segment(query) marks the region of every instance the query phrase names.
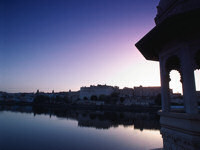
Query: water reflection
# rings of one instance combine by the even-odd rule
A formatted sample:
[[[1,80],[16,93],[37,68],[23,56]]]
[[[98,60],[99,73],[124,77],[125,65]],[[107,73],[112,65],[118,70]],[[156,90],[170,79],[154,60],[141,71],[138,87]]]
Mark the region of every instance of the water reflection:
[[[162,138],[160,132],[159,119],[156,113],[132,112],[120,112],[104,111],[64,109],[32,107],[10,106],[0,106],[0,150],[67,150],[65,149],[74,150],[108,150],[112,149],[119,150],[145,150],[160,148],[163,146]]]
[[[159,116],[154,111],[153,113],[147,112],[124,112],[104,111],[85,110],[67,109],[63,109],[44,107],[21,106],[0,106],[0,111],[8,111],[26,113],[30,113],[34,115],[35,116],[40,115],[42,114],[47,115],[50,117],[55,116],[58,118],[64,118],[78,121],[78,126],[81,127],[87,127],[99,129],[108,129],[112,127],[119,127],[117,126],[122,125],[125,127],[134,126],[134,129],[138,129],[142,131],[142,130],[147,129],[156,130],[160,130]]]

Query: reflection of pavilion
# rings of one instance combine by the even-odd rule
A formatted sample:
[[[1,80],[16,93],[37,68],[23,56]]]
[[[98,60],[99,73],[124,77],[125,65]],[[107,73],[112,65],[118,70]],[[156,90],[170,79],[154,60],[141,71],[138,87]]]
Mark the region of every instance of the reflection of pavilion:
[[[195,87],[194,70],[196,69],[200,69],[200,25],[199,21],[200,15],[200,0],[160,0],[158,7],[158,13],[155,19],[156,26],[136,44],[137,47],[146,59],[160,62],[161,81],[162,91],[162,111],[159,112],[160,116],[161,116],[160,121],[162,127],[161,132],[164,142],[164,149],[200,149],[200,116],[198,112],[197,95]],[[171,70],[177,70],[181,76],[181,80],[183,87],[184,108],[184,112],[177,112],[170,109],[169,88],[169,80],[170,82],[169,74]]]

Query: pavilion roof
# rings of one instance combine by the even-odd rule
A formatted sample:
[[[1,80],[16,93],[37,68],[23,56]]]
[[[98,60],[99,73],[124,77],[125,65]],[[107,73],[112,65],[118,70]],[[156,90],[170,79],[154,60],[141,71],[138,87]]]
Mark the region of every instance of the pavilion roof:
[[[185,40],[189,40],[190,36],[195,37],[195,36],[200,37],[200,9],[197,9],[192,11],[172,16],[168,18],[161,23],[156,26],[140,40],[135,45],[146,59],[149,60],[158,61],[159,59],[159,54],[163,47],[168,43],[175,40],[180,40],[184,41]]]

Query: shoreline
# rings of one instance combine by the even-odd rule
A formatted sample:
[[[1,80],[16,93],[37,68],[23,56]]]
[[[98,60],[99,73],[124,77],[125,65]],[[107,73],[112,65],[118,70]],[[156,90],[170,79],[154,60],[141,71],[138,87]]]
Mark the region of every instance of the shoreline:
[[[23,102],[0,102],[0,105],[3,106],[28,106],[37,107],[46,108],[63,109],[72,109],[89,110],[97,110],[114,111],[126,111],[133,112],[137,111],[146,112],[156,112],[161,109],[161,106],[149,106],[133,105],[129,106],[119,105],[113,105],[109,104],[99,105],[94,105],[76,104],[38,104]]]

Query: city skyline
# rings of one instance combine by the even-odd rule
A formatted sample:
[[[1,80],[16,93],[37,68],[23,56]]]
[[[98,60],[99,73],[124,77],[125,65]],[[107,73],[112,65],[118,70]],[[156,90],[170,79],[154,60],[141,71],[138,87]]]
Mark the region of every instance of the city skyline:
[[[45,92],[57,91],[79,90],[81,86],[85,86],[103,84],[122,87],[146,86],[160,86],[160,79],[159,66],[158,62],[151,62],[146,60],[139,52],[134,45],[142,36],[155,26],[153,19],[156,15],[156,6],[160,0],[153,1],[143,0],[128,0],[124,1],[120,0],[111,1],[113,0],[93,1],[89,0],[83,1],[78,0],[74,1],[66,1],[62,0],[56,1],[49,0],[42,1],[38,0],[34,1],[27,1],[23,0],[17,1],[8,0],[3,2],[3,7],[6,9],[1,9],[3,16],[3,21],[1,31],[0,41],[2,41],[0,55],[0,91],[11,92],[34,92],[38,89]],[[172,88],[176,88],[175,92],[181,92],[181,87],[176,82],[172,84]],[[178,76],[174,73],[174,77],[176,81]],[[197,84],[197,89],[200,89],[199,84]],[[200,79],[196,81],[200,84]]]

